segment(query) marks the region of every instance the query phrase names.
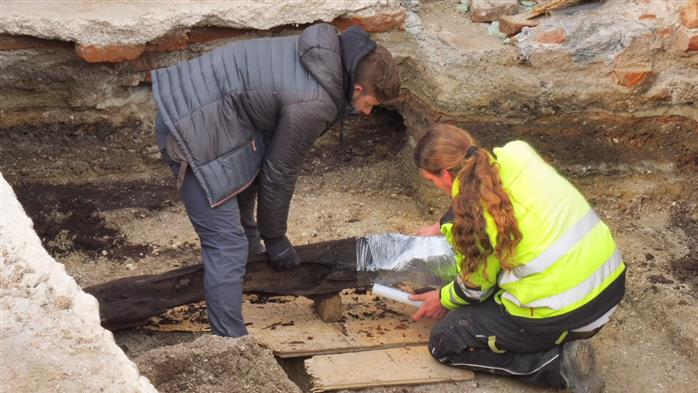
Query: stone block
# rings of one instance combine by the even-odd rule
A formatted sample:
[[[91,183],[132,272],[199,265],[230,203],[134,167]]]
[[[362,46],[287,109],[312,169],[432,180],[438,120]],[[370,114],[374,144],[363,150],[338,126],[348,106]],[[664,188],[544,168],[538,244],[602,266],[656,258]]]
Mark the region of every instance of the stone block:
[[[561,44],[567,41],[566,31],[561,27],[558,28],[553,30],[545,31],[540,31],[536,36],[536,41],[540,43],[547,44]]]
[[[334,19],[331,23],[340,30],[344,31],[349,27],[353,25],[358,25],[362,27],[368,32],[373,33],[390,31],[396,29],[402,30],[406,16],[404,9],[393,13],[378,13],[374,15],[364,16],[355,15],[349,16],[344,16]]]
[[[687,52],[698,51],[698,29],[689,29],[682,27],[677,30],[675,44],[676,49],[683,52]]]
[[[77,44],[76,49],[78,55],[88,62],[93,63],[107,62],[114,63],[125,61],[132,60],[138,57],[145,51],[145,44],[127,45],[110,45],[106,46],[86,45]]]
[[[536,19],[528,19],[529,14],[525,14],[507,15],[500,17],[499,22],[500,22],[499,26],[500,30],[508,36],[512,36],[518,34],[525,27],[533,27],[537,26],[540,22]]]
[[[43,247],[30,219],[26,214],[10,185],[0,173],[0,238],[2,242],[0,261],[0,276],[2,296],[0,296],[0,337],[2,344],[0,348],[0,392],[80,392],[151,393],[157,392],[148,380],[140,375],[136,366],[115,343],[112,334],[100,326],[99,305],[94,297],[83,292],[74,279],[67,274],[64,265],[54,260]]]
[[[681,12],[682,23],[686,28],[693,29],[698,28],[698,0],[689,0],[686,8]]]
[[[613,71],[614,76],[617,84],[629,88],[634,89],[648,85],[654,77],[654,73],[649,65],[648,67],[641,67],[633,68],[629,67],[625,68],[615,68]]]
[[[519,9],[519,5],[517,0],[471,0],[471,11],[470,9],[471,19],[475,22],[490,22],[499,20],[500,17],[508,15],[513,15],[517,13]]]

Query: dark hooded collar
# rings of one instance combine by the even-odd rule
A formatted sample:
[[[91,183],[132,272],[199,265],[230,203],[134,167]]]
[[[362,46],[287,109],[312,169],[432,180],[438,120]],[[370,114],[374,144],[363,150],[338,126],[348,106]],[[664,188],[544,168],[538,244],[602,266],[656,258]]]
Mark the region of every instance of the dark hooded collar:
[[[344,76],[343,81],[343,86],[345,98],[349,105],[351,102],[355,78],[356,70],[360,62],[364,58],[376,48],[376,43],[370,39],[369,35],[361,26],[351,26],[345,32],[341,33],[339,37],[343,67]]]

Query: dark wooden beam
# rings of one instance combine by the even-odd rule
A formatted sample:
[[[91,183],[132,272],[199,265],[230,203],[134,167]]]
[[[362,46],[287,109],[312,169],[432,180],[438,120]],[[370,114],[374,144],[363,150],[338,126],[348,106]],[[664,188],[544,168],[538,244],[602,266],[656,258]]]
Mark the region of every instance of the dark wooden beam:
[[[297,251],[301,259],[301,264],[295,269],[288,271],[276,271],[271,268],[266,254],[251,255],[248,260],[244,289],[245,293],[268,295],[292,295],[314,297],[336,293],[344,289],[368,286],[372,275],[368,273],[357,273],[356,264],[356,238],[348,238],[298,246]],[[151,316],[158,315],[173,307],[204,300],[203,279],[203,265],[199,264],[184,267],[161,274],[129,277],[86,288],[85,291],[95,296],[100,304],[100,313],[103,326],[108,329],[115,330],[141,325]]]

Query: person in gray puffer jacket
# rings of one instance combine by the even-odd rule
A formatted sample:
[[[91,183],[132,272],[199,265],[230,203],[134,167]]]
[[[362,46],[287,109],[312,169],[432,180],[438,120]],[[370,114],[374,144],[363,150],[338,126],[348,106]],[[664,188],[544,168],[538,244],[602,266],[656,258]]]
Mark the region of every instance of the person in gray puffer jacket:
[[[374,43],[361,27],[351,27],[341,34],[330,24],[317,24],[305,29],[300,36],[255,39],[228,44],[194,59],[152,72],[154,98],[157,104],[156,133],[161,153],[177,178],[177,185],[191,221],[200,238],[204,267],[204,284],[209,320],[214,334],[235,337],[247,334],[241,311],[243,281],[248,253],[262,251],[262,238],[271,264],[277,270],[294,268],[301,261],[286,235],[289,208],[296,181],[304,158],[318,137],[347,114],[359,112],[368,115],[376,104],[398,97],[400,86],[399,71],[390,53]]]

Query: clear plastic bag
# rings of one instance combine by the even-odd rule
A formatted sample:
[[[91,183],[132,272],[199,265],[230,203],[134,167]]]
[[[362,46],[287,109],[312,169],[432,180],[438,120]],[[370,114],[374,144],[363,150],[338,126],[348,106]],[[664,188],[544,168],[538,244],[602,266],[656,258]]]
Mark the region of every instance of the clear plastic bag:
[[[375,276],[374,282],[395,286],[396,284],[407,283],[414,289],[429,287],[437,288],[454,279],[457,273],[453,250],[444,237],[438,236],[426,237],[390,233],[365,236],[357,239],[357,271],[374,272]]]

